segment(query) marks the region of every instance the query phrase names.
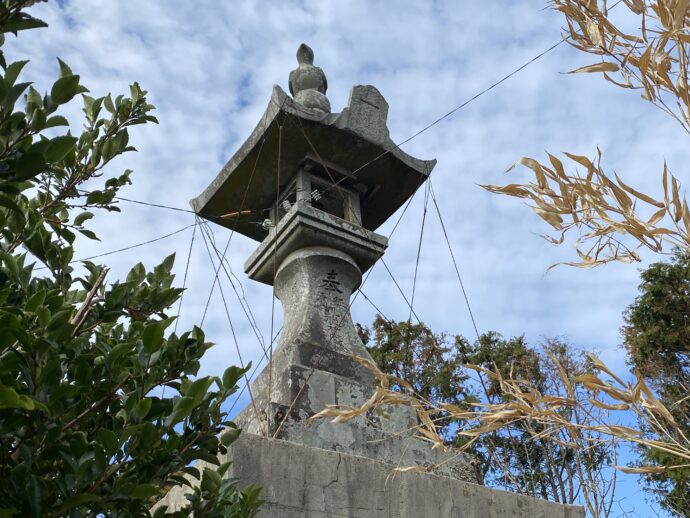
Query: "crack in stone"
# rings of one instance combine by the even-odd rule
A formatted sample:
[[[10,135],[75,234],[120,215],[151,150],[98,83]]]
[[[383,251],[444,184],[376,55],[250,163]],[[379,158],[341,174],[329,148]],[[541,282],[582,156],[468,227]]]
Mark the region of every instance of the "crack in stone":
[[[338,460],[335,472],[335,479],[328,483],[324,489],[324,492],[334,484],[339,482],[339,469],[341,464],[342,458],[341,454],[339,452],[338,455]]]

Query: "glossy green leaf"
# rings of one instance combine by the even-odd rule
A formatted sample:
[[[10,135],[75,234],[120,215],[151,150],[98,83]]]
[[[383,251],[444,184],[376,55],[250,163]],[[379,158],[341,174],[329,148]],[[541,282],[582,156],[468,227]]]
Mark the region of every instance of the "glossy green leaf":
[[[18,408],[28,410],[33,410],[35,407],[34,402],[28,397],[24,395],[19,395],[13,388],[0,385],[0,409],[7,409]]]
[[[58,59],[59,76],[46,95],[31,87],[31,77],[19,79],[26,62],[6,63],[0,48],[0,119],[0,150],[5,150],[0,163],[0,302],[0,433],[9,449],[0,466],[1,516],[142,516],[167,514],[150,508],[161,491],[180,485],[192,496],[174,516],[250,516],[226,509],[250,497],[216,475],[206,475],[217,490],[205,495],[185,477],[202,460],[215,465],[224,448],[216,432],[229,424],[220,408],[229,392],[208,392],[216,377],[204,377],[191,382],[209,345],[199,329],[165,340],[181,290],[173,285],[173,256],[166,257],[151,273],[138,263],[123,282],[110,280],[91,292],[105,268],[92,263],[72,264],[75,259],[95,252],[76,248],[75,232],[97,240],[96,233],[83,227],[99,207],[116,212],[119,189],[131,183],[131,169],[120,174],[104,166],[108,159],[136,149],[130,141],[129,127],[154,120],[144,90],[134,83],[126,96],[83,97],[83,113],[76,115],[81,102],[65,105],[86,90],[70,67]],[[0,16],[0,46],[3,31],[43,25],[25,12],[34,2],[6,2],[7,12]],[[30,32],[12,52],[18,56],[32,45]]]
[[[4,194],[0,193],[0,206],[8,209],[12,212],[12,216],[18,219],[20,227],[25,224],[25,218],[23,212],[14,200]]]
[[[51,97],[54,103],[58,104],[64,104],[73,98],[79,91],[79,81],[80,77],[77,75],[68,75],[60,78],[54,83],[51,92]]]
[[[233,443],[239,436],[242,430],[238,428],[230,428],[221,434],[221,444],[226,447]]]
[[[146,351],[150,353],[158,349],[162,343],[164,335],[163,327],[158,323],[150,323],[144,330],[142,337],[143,344]]]
[[[73,222],[75,226],[80,226],[86,221],[94,217],[93,213],[89,211],[85,211],[80,213],[75,217]]]
[[[49,128],[61,126],[68,126],[69,124],[65,117],[58,115],[50,117],[46,120],[45,128]]]
[[[159,488],[151,484],[140,484],[132,488],[127,491],[130,497],[137,499],[147,499],[157,495],[161,492]]]
[[[19,31],[47,27],[48,24],[23,12],[21,17],[16,17],[0,25],[1,32],[9,32],[16,33]]]
[[[21,60],[10,64],[6,67],[5,74],[5,80],[6,84],[10,86],[15,84],[16,80],[24,67],[30,61],[26,60]]]
[[[152,398],[144,398],[137,403],[135,407],[135,412],[139,418],[145,418],[148,414],[151,408],[152,404]]]
[[[187,418],[195,407],[196,403],[194,399],[190,397],[181,397],[176,400],[173,406],[173,409],[166,423],[167,427],[173,425]]]
[[[207,393],[210,386],[213,382],[213,377],[208,376],[194,381],[184,393],[184,395],[193,398],[197,403],[201,402],[203,398]]]
[[[222,480],[220,476],[214,469],[205,468],[202,475],[201,486],[202,491],[208,491],[212,493],[219,490],[222,483]]]
[[[223,385],[226,390],[229,390],[236,386],[240,379],[244,374],[251,366],[251,361],[245,369],[235,366],[231,366],[227,368],[224,372],[222,377]]]
[[[65,136],[62,136],[51,139],[46,148],[44,154],[47,161],[51,163],[60,162],[68,153],[74,149],[78,138],[68,135]]]
[[[80,229],[78,231],[86,237],[92,240],[100,241],[100,240],[96,234],[92,231],[87,229]]]
[[[68,77],[73,75],[73,73],[70,67],[63,61],[59,58],[57,58],[59,64],[60,72],[60,77]]]
[[[103,447],[108,454],[112,456],[116,453],[119,448],[119,442],[114,432],[110,430],[105,428],[100,428],[96,434],[96,438]]]
[[[46,160],[42,153],[35,151],[28,151],[21,156],[17,161],[16,166],[16,174],[20,179],[24,180],[32,178],[42,171],[46,165]]]

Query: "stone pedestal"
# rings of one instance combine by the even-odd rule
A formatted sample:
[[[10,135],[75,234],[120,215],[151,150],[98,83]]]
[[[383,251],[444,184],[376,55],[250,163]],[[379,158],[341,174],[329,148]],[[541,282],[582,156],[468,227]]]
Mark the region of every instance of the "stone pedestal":
[[[221,461],[232,461],[229,475],[241,480],[240,487],[249,484],[262,487],[261,498],[265,501],[257,518],[507,518],[585,518],[584,507],[559,504],[492,489],[443,476],[414,472],[392,473],[389,465],[364,457],[308,447],[285,441],[265,438],[243,433]],[[177,487],[161,502],[174,511],[184,504],[183,489]]]
[[[284,327],[271,366],[266,368],[252,385],[254,400],[235,420],[247,433],[262,434],[309,446],[363,456],[381,461],[391,466],[434,466],[435,472],[470,482],[481,482],[471,457],[432,450],[430,444],[413,437],[417,419],[414,408],[396,405],[377,409],[346,423],[330,423],[326,418],[308,424],[307,419],[329,405],[360,406],[372,395],[375,384],[373,374],[353,358],[354,354],[374,362],[358,336],[350,315],[350,298],[361,282],[362,275],[354,259],[342,251],[323,246],[313,246],[299,249],[289,254],[276,269],[275,292],[282,304],[284,313]]]

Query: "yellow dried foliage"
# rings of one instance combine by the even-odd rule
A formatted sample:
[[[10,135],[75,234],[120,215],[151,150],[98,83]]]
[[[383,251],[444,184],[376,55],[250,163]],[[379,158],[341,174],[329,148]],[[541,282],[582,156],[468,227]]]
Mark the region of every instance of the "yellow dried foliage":
[[[601,168],[601,153],[598,149],[595,161],[583,156],[564,153],[574,164],[585,168],[582,174],[576,169],[574,173],[567,173],[561,161],[550,153],[548,165],[529,158],[521,158],[509,171],[516,165],[523,165],[534,173],[535,181],[523,185],[511,183],[505,186],[481,185],[487,191],[529,200],[534,211],[555,230],[556,234],[541,236],[556,245],[563,244],[569,231],[578,233],[574,243],[580,261],[564,263],[576,267],[594,267],[613,261],[631,262],[640,260],[637,250],[644,247],[658,254],[675,247],[690,249],[690,210],[680,191],[680,182],[664,167],[662,178],[663,198],[658,200],[635,189],[622,181],[616,173],[611,177]]]
[[[567,174],[560,159],[549,154],[549,166],[530,158],[522,158],[516,163],[531,169],[535,178],[535,183],[482,186],[492,192],[530,200],[534,211],[559,233],[542,236],[557,246],[564,243],[569,231],[575,230],[578,234],[574,244],[580,260],[564,264],[582,267],[593,267],[613,261],[631,262],[639,260],[637,249],[646,248],[660,254],[669,247],[690,248],[690,212],[677,179],[671,175],[664,163],[663,182],[664,200],[658,200],[629,186],[616,175],[609,176],[601,169],[601,153],[597,152],[596,163],[586,157],[565,152],[570,160],[584,168],[583,176],[577,172]],[[688,56],[690,52],[690,0],[622,0],[617,3],[616,19],[637,19],[638,34],[628,34],[615,24],[606,0],[552,0],[552,7],[564,15],[567,28],[564,38],[573,47],[588,54],[599,56],[598,62],[576,69],[571,73],[600,73],[608,81],[622,88],[640,90],[644,98],[671,116],[690,135],[690,93],[688,77]],[[628,13],[618,12],[626,8]]]
[[[561,376],[564,397],[542,394],[523,380],[507,378],[499,371],[472,365],[466,367],[486,375],[498,383],[504,396],[500,404],[475,403],[472,410],[463,409],[454,405],[433,403],[422,399],[409,387],[404,394],[389,389],[390,381],[379,387],[365,404],[357,408],[329,406],[310,419],[329,417],[335,422],[345,422],[383,405],[400,404],[415,407],[419,417],[419,424],[416,431],[418,437],[430,442],[437,448],[443,448],[444,444],[434,424],[434,417],[443,411],[459,423],[458,435],[473,438],[500,430],[508,430],[519,424],[530,432],[534,439],[548,438],[570,447],[587,447],[587,441],[599,443],[623,441],[658,449],[690,462],[690,440],[682,433],[668,409],[657,398],[637,371],[634,383],[626,383],[618,377],[599,359],[593,356],[590,359],[595,373],[584,374],[571,379],[555,357],[550,356]],[[615,424],[615,412],[632,412],[647,425],[653,436],[664,440],[652,439],[633,428]],[[687,466],[683,464],[667,467],[613,467],[627,473],[655,473]],[[373,363],[361,361],[381,380],[385,377],[398,384],[399,379],[386,376]],[[576,391],[577,384],[583,386],[586,391]],[[594,408],[606,411],[602,413],[594,412]],[[578,415],[589,416],[584,421]]]
[[[622,0],[620,9],[627,8],[631,16],[637,19],[638,34],[629,34],[619,29],[613,21],[606,0],[553,0],[552,7],[564,15],[567,26],[567,41],[574,47],[586,53],[601,56],[601,60],[594,64],[576,69],[572,73],[591,72],[603,73],[605,79],[620,87],[641,90],[644,98],[652,102],[677,120],[686,131],[690,134],[690,92],[688,88],[688,46],[690,42],[690,2],[686,0]]]

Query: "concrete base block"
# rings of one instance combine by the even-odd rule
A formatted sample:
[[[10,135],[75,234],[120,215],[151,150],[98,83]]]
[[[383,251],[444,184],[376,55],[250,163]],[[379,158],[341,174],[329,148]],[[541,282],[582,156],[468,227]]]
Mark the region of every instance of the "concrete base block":
[[[363,457],[309,447],[285,441],[243,433],[222,461],[233,460],[230,475],[239,479],[241,487],[250,484],[262,487],[262,498],[265,502],[258,517],[263,518],[451,518],[584,518],[585,514],[583,507],[563,505],[497,490],[447,477],[417,472],[392,472],[393,466]],[[173,491],[162,501],[173,509],[185,503],[181,491]]]

